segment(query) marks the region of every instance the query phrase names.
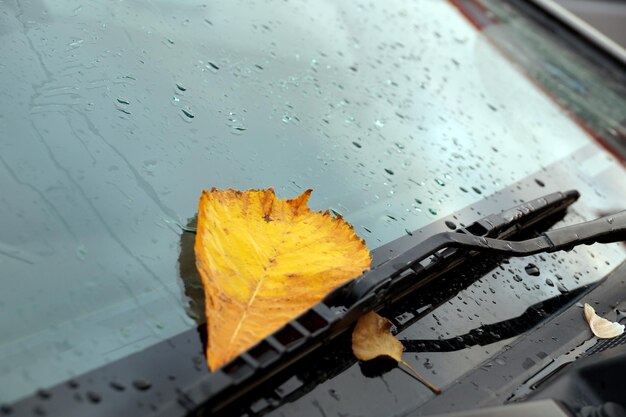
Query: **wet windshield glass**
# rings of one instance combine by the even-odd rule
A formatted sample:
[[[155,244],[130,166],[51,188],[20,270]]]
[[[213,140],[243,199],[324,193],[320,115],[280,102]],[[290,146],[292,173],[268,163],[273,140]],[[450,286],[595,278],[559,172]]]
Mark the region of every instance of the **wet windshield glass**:
[[[0,298],[0,386],[0,400],[9,401],[124,356],[195,326],[179,276],[180,227],[195,215],[201,190],[210,187],[240,189],[274,187],[279,196],[290,198],[311,187],[313,209],[331,209],[346,217],[372,250],[481,199],[591,145],[593,139],[512,64],[448,2],[386,3],[384,9],[372,3],[333,4],[325,2],[204,3],[199,1],[103,2],[36,1],[0,3],[0,267],[2,271]],[[603,152],[592,166],[600,171],[614,162]]]

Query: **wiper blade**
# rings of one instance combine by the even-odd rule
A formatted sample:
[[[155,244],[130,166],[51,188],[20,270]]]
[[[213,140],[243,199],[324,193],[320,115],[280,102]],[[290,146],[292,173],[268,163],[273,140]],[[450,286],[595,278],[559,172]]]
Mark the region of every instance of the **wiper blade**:
[[[530,201],[498,214],[488,216],[456,232],[445,232],[431,236],[408,250],[334,290],[319,303],[278,330],[218,370],[184,391],[187,404],[196,404],[203,413],[214,413],[221,410],[300,359],[350,328],[361,315],[372,310],[377,311],[410,293],[479,253],[490,253],[508,256],[525,256],[538,253],[569,249],[580,244],[603,243],[618,241],[626,237],[626,211],[589,222],[546,232],[535,238],[522,241],[503,240],[563,211],[579,198],[577,191],[555,193]]]

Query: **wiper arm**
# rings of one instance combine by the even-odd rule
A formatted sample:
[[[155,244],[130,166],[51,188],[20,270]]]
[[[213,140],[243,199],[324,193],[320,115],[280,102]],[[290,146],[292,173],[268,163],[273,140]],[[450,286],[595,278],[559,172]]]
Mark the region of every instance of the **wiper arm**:
[[[319,303],[218,370],[184,391],[188,404],[196,404],[203,412],[216,413],[317,348],[348,330],[361,315],[368,311],[377,311],[459,265],[479,253],[490,253],[509,256],[525,256],[542,252],[550,252],[569,249],[581,244],[614,242],[626,238],[626,211],[589,222],[546,232],[535,238],[522,241],[503,240],[563,211],[580,197],[577,191],[550,194],[500,213],[488,216],[456,232],[447,232],[434,235],[399,255],[334,290]]]

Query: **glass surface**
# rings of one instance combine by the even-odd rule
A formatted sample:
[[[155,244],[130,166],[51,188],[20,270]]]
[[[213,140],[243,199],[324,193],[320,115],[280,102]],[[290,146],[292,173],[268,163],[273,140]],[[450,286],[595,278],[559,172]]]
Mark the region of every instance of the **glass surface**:
[[[312,187],[311,207],[341,212],[372,249],[456,211],[591,145],[592,139],[462,17],[454,7],[442,1],[368,3],[292,2],[265,3],[181,1],[135,2],[39,0],[0,3],[0,385],[0,401],[12,401],[35,390],[115,360],[194,326],[178,274],[180,226],[194,216],[202,188],[275,188],[280,197],[292,197]],[[599,170],[614,163],[600,150]]]

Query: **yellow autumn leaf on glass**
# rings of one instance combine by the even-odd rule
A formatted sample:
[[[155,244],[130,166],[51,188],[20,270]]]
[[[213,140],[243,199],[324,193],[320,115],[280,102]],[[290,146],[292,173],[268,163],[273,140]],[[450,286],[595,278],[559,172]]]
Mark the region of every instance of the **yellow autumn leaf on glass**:
[[[327,212],[313,212],[307,206],[311,189],[292,200],[278,200],[272,188],[265,190],[251,190],[243,192],[229,189],[204,191],[200,199],[195,249],[197,266],[201,276],[205,292],[208,333],[207,360],[211,370],[215,370],[317,303],[334,288],[359,275],[370,267],[371,258],[365,244],[355,233],[351,225]]]

